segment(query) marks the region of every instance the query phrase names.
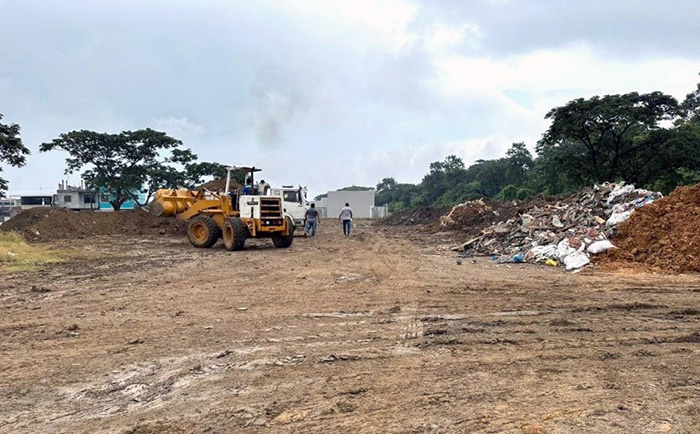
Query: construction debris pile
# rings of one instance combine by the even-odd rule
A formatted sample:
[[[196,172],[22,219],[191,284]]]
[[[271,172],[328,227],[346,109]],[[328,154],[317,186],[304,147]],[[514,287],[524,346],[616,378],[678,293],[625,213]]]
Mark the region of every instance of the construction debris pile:
[[[458,250],[468,255],[491,255],[498,262],[542,262],[552,265],[562,264],[568,269],[576,269],[590,263],[590,254],[601,253],[614,247],[608,239],[617,225],[627,220],[635,210],[660,198],[662,194],[636,188],[632,185],[607,183],[584,189],[562,200],[552,202],[534,203],[514,216],[490,225],[461,245]],[[483,215],[493,214],[494,209],[479,199],[455,206],[441,221],[442,226],[451,227],[455,215],[468,208],[473,215],[475,209],[481,209]]]
[[[378,222],[379,225],[392,226],[404,226],[427,225],[432,225],[450,208],[415,208],[417,209],[404,210],[393,212]]]
[[[505,203],[483,198],[479,198],[455,206],[439,218],[440,226],[444,228],[459,230],[463,232],[467,235],[479,235],[483,229],[500,222],[508,220],[515,217],[519,214],[522,205],[517,202],[511,202]]]
[[[634,216],[617,227],[614,240],[618,249],[601,256],[600,264],[615,268],[633,263],[639,264],[649,269],[655,269],[667,272],[700,272],[700,184],[694,186],[678,187],[667,196],[636,212]]]

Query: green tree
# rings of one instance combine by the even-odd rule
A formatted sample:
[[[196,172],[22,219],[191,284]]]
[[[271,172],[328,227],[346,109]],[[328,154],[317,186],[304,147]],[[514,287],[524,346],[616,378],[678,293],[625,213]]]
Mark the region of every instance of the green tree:
[[[388,205],[390,213],[402,209],[408,209],[413,207],[413,203],[419,189],[418,185],[406,183],[397,183],[394,178],[385,178],[377,184],[376,190],[377,192],[375,199],[376,205]]]
[[[384,191],[390,191],[394,189],[396,187],[397,183],[393,177],[388,177],[390,178],[384,178],[377,184],[376,189],[377,193]]]
[[[667,132],[666,145],[663,153],[646,169],[655,175],[651,179],[649,187],[667,194],[679,185],[697,184],[700,180],[700,117],[694,116],[676,125],[678,126],[671,131]]]
[[[170,156],[162,160],[157,160],[143,170],[143,179],[141,184],[141,188],[128,190],[129,197],[139,206],[143,207],[149,203],[154,193],[159,189],[167,188],[172,189],[186,186],[188,179],[187,174],[185,170],[179,170],[174,164],[187,166],[193,164],[198,157],[188,149],[184,149],[172,148]],[[144,199],[142,201],[139,193],[143,194]]]
[[[100,133],[84,130],[65,133],[52,141],[41,145],[40,151],[62,150],[68,152],[66,174],[86,169],[81,176],[88,184],[110,195],[112,199],[110,203],[115,210],[119,210],[122,204],[145,186],[150,190],[160,183],[174,182],[178,179],[172,170],[164,168],[169,162],[186,163],[197,157],[190,152],[180,149],[182,142],[163,133],[148,128],[135,131],[125,131],[118,134]],[[163,153],[169,150],[171,154],[162,158]]]
[[[695,90],[687,94],[686,97],[680,106],[681,118],[681,122],[700,118],[700,83],[698,83]]]
[[[184,172],[185,176],[185,182],[183,185],[187,188],[193,189],[203,183],[205,177],[212,177],[216,179],[226,178],[227,174],[226,165],[215,162],[194,162],[186,164]],[[234,171],[231,178],[240,184],[243,184],[245,175],[241,172]]]
[[[603,181],[613,181],[621,179],[642,184],[655,174],[645,171],[663,151],[667,134],[659,123],[676,118],[678,114],[679,104],[673,97],[659,92],[644,94],[633,92],[628,94],[597,96],[587,99],[580,98],[572,101],[563,106],[552,109],[545,117],[553,122],[537,145],[538,154],[542,156],[577,187]]]
[[[26,162],[26,155],[30,155],[30,151],[24,146],[20,137],[20,126],[17,124],[4,124],[0,122],[0,162],[4,162],[15,167],[22,167]],[[4,197],[7,190],[8,182],[4,179],[0,177],[0,198]],[[3,114],[0,114],[0,121],[3,118]],[[3,168],[0,168],[1,173]]]
[[[454,155],[449,155],[444,160],[431,163],[429,167],[429,173],[422,179],[417,196],[414,201],[416,206],[426,206],[443,205],[450,200],[442,196],[448,195],[458,185],[465,181],[466,172],[464,164],[462,159]]]
[[[357,186],[353,185],[352,186],[344,187],[337,190],[338,191],[367,191],[372,190],[375,188],[373,187]]]
[[[533,168],[534,162],[532,155],[526,146],[524,142],[513,143],[513,144],[506,154],[506,170],[504,174],[505,182],[509,184],[518,185],[523,185],[526,181],[529,171]]]

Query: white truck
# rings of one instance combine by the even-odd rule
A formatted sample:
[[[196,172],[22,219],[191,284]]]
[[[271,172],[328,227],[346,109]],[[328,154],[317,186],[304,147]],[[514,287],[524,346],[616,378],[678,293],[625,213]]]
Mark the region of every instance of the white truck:
[[[284,209],[284,213],[292,217],[294,221],[296,230],[304,230],[305,220],[305,213],[309,206],[309,202],[307,196],[307,188],[301,186],[295,187],[290,185],[286,185],[279,188],[270,188],[267,194],[268,196],[279,197],[282,199],[282,204]]]

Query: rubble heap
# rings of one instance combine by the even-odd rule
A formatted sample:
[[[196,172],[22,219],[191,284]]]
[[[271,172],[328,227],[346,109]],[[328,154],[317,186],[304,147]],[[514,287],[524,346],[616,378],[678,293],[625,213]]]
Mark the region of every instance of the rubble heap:
[[[491,200],[484,198],[471,200],[453,207],[445,215],[441,216],[439,221],[441,227],[453,230],[458,230],[468,235],[476,235],[480,234],[482,230],[496,223],[516,217],[519,213],[520,208],[522,204],[515,202],[500,202]]]
[[[607,266],[618,266],[622,264],[636,263],[648,268],[677,272],[700,272],[700,184],[693,186],[677,188],[667,196],[638,211],[627,221],[618,226],[614,239],[618,249],[601,256],[601,263]]]
[[[589,262],[588,253],[599,253],[614,247],[607,240],[617,225],[627,220],[636,209],[654,201],[663,195],[642,189],[635,189],[633,185],[606,183],[581,190],[561,200],[533,205],[514,216],[489,226],[460,246],[459,250],[468,254],[494,255],[495,259],[504,262],[542,261],[554,265],[561,262],[569,269],[579,268]],[[448,216],[462,208],[479,206],[473,201],[455,206]],[[442,222],[446,227],[450,222],[446,215]]]
[[[428,225],[432,225],[443,215],[449,210],[446,208],[415,208],[417,209],[404,210],[393,212],[378,222],[379,225],[392,226],[405,226]]]

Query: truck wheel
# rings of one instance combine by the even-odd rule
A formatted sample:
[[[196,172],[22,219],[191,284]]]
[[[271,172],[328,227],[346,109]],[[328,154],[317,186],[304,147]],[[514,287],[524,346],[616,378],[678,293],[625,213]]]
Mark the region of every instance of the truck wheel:
[[[248,233],[247,229],[243,222],[237,217],[231,217],[224,222],[223,235],[224,245],[227,250],[231,251],[242,250],[244,246]]]
[[[287,223],[290,229],[289,235],[278,234],[274,234],[272,237],[273,244],[278,248],[287,248],[291,246],[293,241],[293,232],[291,229],[293,226],[293,221],[292,223],[288,217],[286,217]]]
[[[192,245],[199,248],[208,248],[213,246],[217,241],[221,234],[221,232],[215,221],[210,216],[202,215],[193,217],[189,220],[187,232],[188,238]]]

